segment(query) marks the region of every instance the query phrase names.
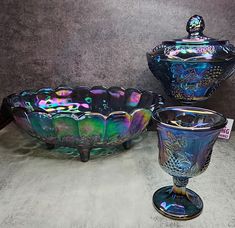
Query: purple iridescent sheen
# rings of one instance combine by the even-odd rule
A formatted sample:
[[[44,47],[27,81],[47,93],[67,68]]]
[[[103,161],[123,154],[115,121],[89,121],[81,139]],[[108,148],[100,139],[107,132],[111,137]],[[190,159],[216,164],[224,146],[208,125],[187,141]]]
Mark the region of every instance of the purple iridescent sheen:
[[[205,26],[203,18],[197,15],[193,15],[189,20],[186,28],[188,32],[188,36],[181,39],[176,39],[172,41],[165,41],[160,44],[147,53],[147,59],[149,68],[155,77],[160,80],[167,94],[182,103],[193,103],[205,100],[214,93],[221,83],[232,75],[235,69],[235,47],[226,40],[218,40],[205,36],[203,32]]]
[[[87,149],[104,146],[121,144],[132,139],[142,132],[147,125],[151,117],[152,113],[162,102],[161,97],[154,93],[146,91],[141,91],[132,88],[126,89],[119,87],[106,88],[101,86],[96,86],[91,88],[83,87],[69,88],[71,87],[60,87],[54,90],[50,88],[44,88],[37,91],[25,91],[17,95],[12,95],[7,98],[10,105],[13,116],[16,123],[18,125],[31,135],[40,139],[48,144],[57,145]]]
[[[214,144],[221,130],[226,124],[226,118],[222,115],[216,112],[201,108],[182,106],[175,107],[169,107],[158,110],[154,115],[154,117],[158,124],[157,127],[159,146],[159,163],[163,170],[165,171],[173,177],[174,185],[161,188],[154,193],[153,198],[153,202],[156,209],[162,214],[170,218],[182,220],[192,219],[200,214],[203,207],[203,203],[200,197],[194,192],[186,187],[188,179],[200,174],[205,171],[209,164]]]

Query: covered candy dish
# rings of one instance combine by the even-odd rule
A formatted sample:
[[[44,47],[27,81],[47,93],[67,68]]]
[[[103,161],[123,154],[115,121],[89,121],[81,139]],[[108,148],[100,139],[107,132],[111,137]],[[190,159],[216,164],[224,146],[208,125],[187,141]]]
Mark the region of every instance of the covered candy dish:
[[[149,68],[156,78],[160,80],[167,94],[182,103],[191,104],[200,101],[206,100],[217,89],[221,82],[225,80],[231,76],[235,69],[235,47],[226,40],[219,40],[208,37],[203,34],[205,26],[204,20],[201,16],[195,15],[189,19],[186,28],[189,35],[181,39],[177,39],[170,41],[164,41],[147,54],[147,59]]]
[[[78,148],[81,160],[84,161],[89,161],[90,151],[92,148],[109,146],[122,144],[126,149],[130,147],[132,138],[140,134],[146,127],[151,117],[153,111],[159,107],[163,102],[162,97],[152,92],[139,90],[131,88],[125,89],[118,87],[107,88],[100,86],[90,88],[84,87],[79,87],[73,88],[60,86],[56,89],[48,88],[43,88],[36,91],[30,90],[8,96],[3,101],[0,116],[0,127],[2,128],[12,120],[29,134],[45,142],[51,149],[56,145]]]

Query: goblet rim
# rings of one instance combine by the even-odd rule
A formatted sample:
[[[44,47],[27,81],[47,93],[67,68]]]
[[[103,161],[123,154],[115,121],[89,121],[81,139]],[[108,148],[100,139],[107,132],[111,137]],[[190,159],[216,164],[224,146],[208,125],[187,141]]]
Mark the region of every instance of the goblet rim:
[[[157,125],[160,125],[168,128],[175,129],[183,131],[191,131],[204,132],[212,130],[217,130],[221,129],[225,127],[227,123],[227,121],[226,117],[222,114],[213,110],[198,107],[186,106],[167,106],[169,107],[160,108],[155,111],[152,116],[152,117],[157,123]],[[198,111],[208,112],[211,114],[213,114],[221,117],[221,121],[219,121],[215,124],[213,126],[205,127],[201,127],[199,128],[195,127],[191,127],[177,126],[166,123],[160,120],[160,119],[158,116],[159,113],[164,111],[171,110],[176,110],[180,111],[185,110],[190,110],[190,108],[193,112]]]

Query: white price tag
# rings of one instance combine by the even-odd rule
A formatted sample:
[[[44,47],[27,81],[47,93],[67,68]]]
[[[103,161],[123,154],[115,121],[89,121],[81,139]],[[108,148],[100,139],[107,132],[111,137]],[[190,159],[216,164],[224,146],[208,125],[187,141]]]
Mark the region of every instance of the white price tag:
[[[224,139],[229,139],[230,137],[231,132],[234,120],[232,119],[227,118],[228,123],[227,124],[221,131],[218,137]]]

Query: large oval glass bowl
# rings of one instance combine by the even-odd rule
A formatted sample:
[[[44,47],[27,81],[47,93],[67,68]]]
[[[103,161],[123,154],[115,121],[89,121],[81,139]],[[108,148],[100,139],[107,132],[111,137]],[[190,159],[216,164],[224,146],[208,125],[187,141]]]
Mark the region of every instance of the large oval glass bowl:
[[[161,96],[149,91],[142,91],[132,88],[124,89],[120,87],[115,87],[107,88],[100,86],[90,88],[86,87],[79,87],[73,88],[60,86],[56,89],[48,88],[43,88],[37,91],[24,91],[19,94],[10,95],[4,101],[2,108],[2,113],[6,113],[6,107],[17,125],[31,135],[38,138],[46,143],[50,147],[54,148],[54,145],[71,147],[72,148],[78,148],[80,155],[82,161],[89,161],[91,148],[111,146],[121,144],[126,148],[130,147],[132,138],[140,134],[146,127],[151,117],[153,110],[157,108],[162,102]]]

